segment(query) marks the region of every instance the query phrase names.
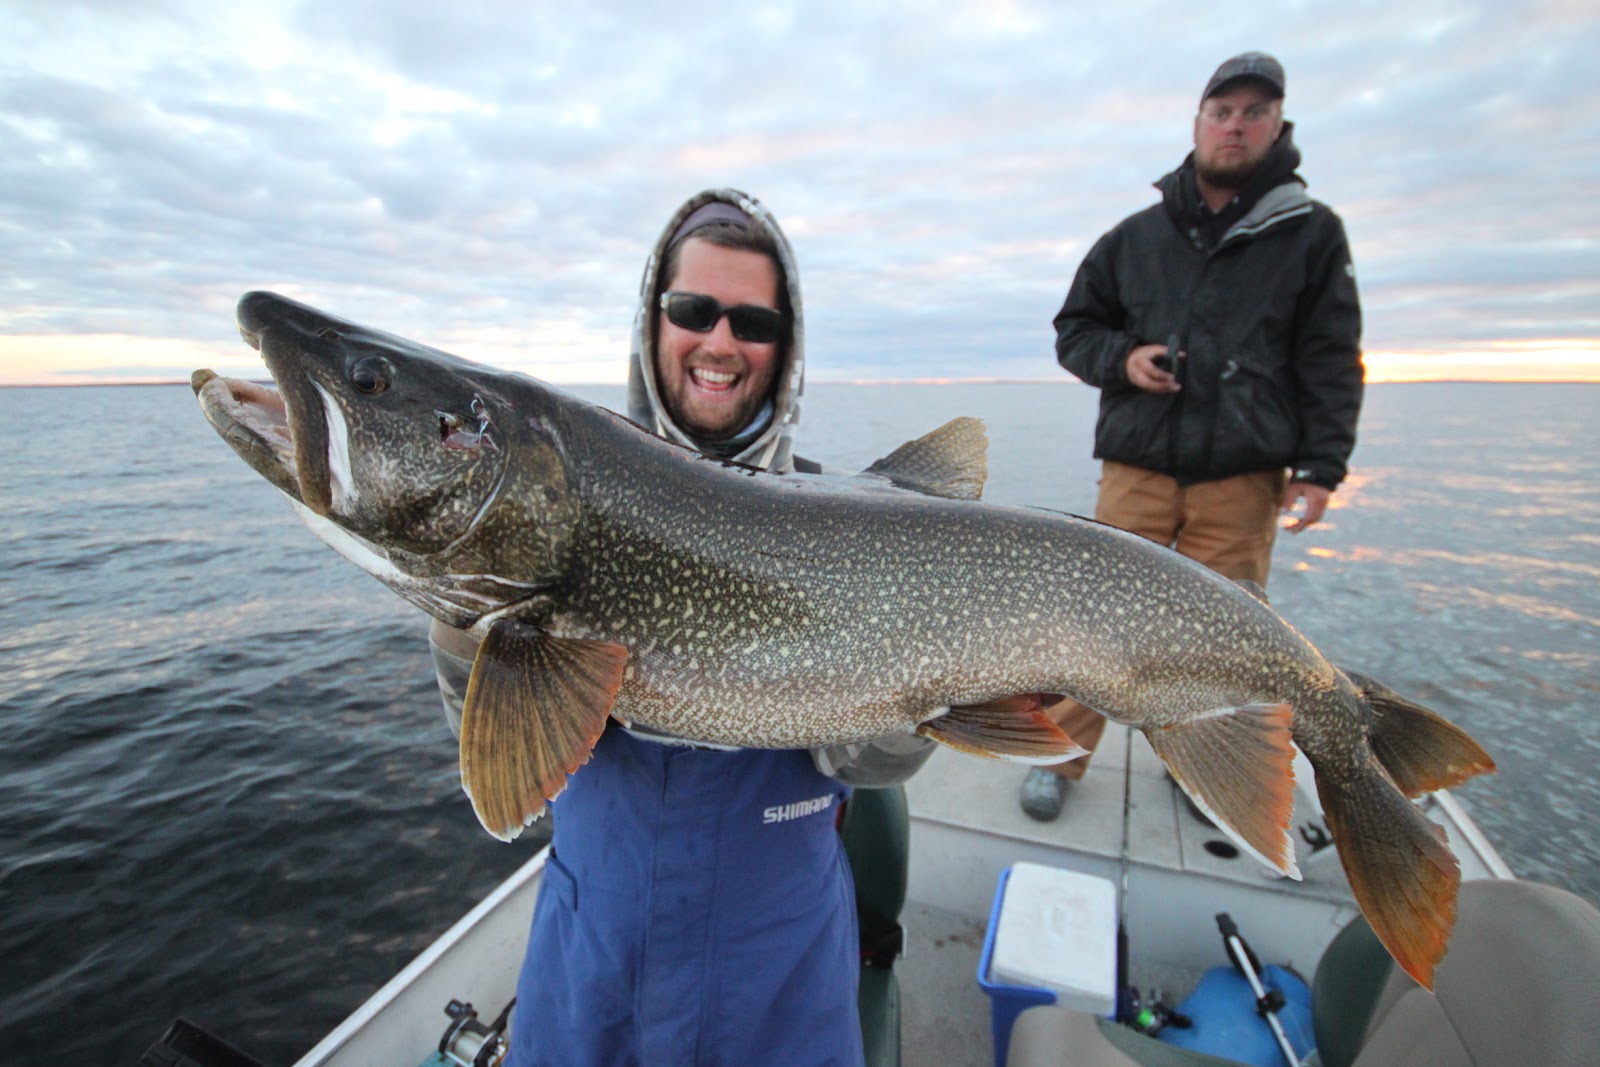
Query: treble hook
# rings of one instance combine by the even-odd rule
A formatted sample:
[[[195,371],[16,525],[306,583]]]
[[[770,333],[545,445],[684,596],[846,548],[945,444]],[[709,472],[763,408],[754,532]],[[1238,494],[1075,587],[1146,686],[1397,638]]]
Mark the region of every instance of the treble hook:
[[[474,431],[462,430],[460,417],[446,412],[436,412],[440,420],[442,442],[446,448],[468,450],[487,448],[499,451],[498,446],[489,433],[491,422],[487,407],[479,396],[475,396],[469,407],[470,413],[478,418],[478,429]]]

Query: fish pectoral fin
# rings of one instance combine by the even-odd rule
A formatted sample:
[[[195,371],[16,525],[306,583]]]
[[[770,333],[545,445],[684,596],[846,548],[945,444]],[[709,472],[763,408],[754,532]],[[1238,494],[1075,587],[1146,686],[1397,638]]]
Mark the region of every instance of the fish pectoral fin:
[[[1369,740],[1374,753],[1403,795],[1413,798],[1427,792],[1451,788],[1472,777],[1497,770],[1494,760],[1463,730],[1426,707],[1406,699],[1375,680],[1353,671],[1344,670],[1371,710]]]
[[[1010,695],[974,705],[953,705],[944,714],[919,724],[917,733],[968,754],[1033,765],[1056,764],[1084,755],[1086,751],[1048,717],[1043,711],[1064,699],[1057,694],[1028,693]]]
[[[565,786],[566,776],[587,761],[601,734],[622,679],[628,653],[623,645],[553,637],[543,631],[508,618],[494,622],[477,653],[464,703],[460,740],[461,779],[480,821],[490,834],[505,841],[517,836]]]
[[[1226,709],[1179,724],[1145,729],[1148,739],[1177,782],[1211,820],[1258,860],[1290,877],[1299,878],[1290,831],[1294,794],[1292,726],[1292,710],[1289,704],[1258,704]]]
[[[943,426],[897,448],[891,454],[876,461],[862,473],[884,476],[899,487],[933,496],[955,499],[979,500],[987,475],[987,437],[983,421],[970,417],[957,417]]]

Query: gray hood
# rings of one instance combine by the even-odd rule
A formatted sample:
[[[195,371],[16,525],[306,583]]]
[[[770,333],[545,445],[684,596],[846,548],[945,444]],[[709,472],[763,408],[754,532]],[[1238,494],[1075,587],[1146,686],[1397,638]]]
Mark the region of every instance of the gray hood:
[[[725,188],[704,191],[688,199],[669,220],[647,261],[640,287],[640,304],[633,323],[626,413],[636,422],[667,439],[705,452],[707,446],[676,425],[663,407],[654,370],[646,354],[654,351],[657,316],[655,310],[663,282],[658,273],[670,240],[690,214],[709,203],[722,202],[738,208],[771,235],[778,249],[793,318],[791,341],[779,376],[770,419],[758,435],[728,459],[772,470],[792,470],[792,442],[800,415],[804,365],[804,332],[801,293],[792,248],[771,213],[758,200],[737,190]]]

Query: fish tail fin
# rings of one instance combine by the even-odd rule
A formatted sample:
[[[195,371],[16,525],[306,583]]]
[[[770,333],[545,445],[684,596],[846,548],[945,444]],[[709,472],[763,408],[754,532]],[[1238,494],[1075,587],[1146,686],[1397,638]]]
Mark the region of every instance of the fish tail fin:
[[[606,724],[627,661],[627,649],[618,645],[578,639],[556,638],[530,626],[505,618],[494,623],[478,651],[464,703],[460,739],[461,781],[485,830],[504,841],[515,838],[565,786],[566,776],[587,761]]]
[[[1030,693],[1010,695],[974,705],[952,705],[945,714],[919,724],[917,733],[968,754],[1034,765],[1061,763],[1086,754],[1087,750],[1080,746],[1045,714],[1046,709],[1064,699],[1056,694]]]
[[[1432,791],[1451,788],[1474,776],[1495,771],[1495,762],[1466,732],[1433,711],[1398,694],[1373,679],[1353,671],[1345,670],[1370,710],[1370,743],[1375,754],[1402,793],[1411,798]]]
[[[1292,710],[1289,704],[1259,704],[1226,709],[1179,724],[1147,728],[1146,735],[1174,778],[1208,817],[1254,857],[1289,877],[1299,878],[1290,831],[1294,796]]]
[[[1318,789],[1327,822],[1357,903],[1381,942],[1404,970],[1423,987],[1432,990],[1434,968],[1445,951],[1455,919],[1460,872],[1456,858],[1447,845],[1443,828],[1432,822],[1393,785],[1374,756],[1355,776],[1337,780],[1318,774]]]

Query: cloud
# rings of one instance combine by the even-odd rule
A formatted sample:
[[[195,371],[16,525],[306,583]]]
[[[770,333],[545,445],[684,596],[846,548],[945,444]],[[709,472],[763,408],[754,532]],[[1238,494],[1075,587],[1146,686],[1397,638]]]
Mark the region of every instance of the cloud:
[[[1237,27],[1172,1],[1084,7],[1023,2],[606,5],[394,2],[109,4],[78,1],[0,10],[8,57],[0,83],[0,198],[0,359],[7,381],[25,370],[24,336],[122,335],[231,346],[233,301],[248,288],[274,288],[353,319],[436,344],[451,338],[532,372],[616,380],[643,257],[672,208],[697,188],[730,184],[756,193],[775,210],[797,246],[810,315],[812,374],[819,377],[989,374],[1055,375],[1049,322],[1088,246],[1118,219],[1154,200],[1149,183],[1184,157],[1198,89],[1221,57],[1262,46],[1283,58],[1309,187],[1347,220],[1366,306],[1369,344],[1435,354],[1491,341],[1594,337],[1600,217],[1590,192],[1600,175],[1600,18],[1578,3],[1313,2],[1280,11],[1269,29]]]

